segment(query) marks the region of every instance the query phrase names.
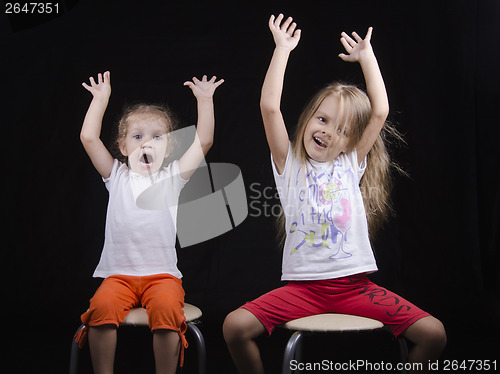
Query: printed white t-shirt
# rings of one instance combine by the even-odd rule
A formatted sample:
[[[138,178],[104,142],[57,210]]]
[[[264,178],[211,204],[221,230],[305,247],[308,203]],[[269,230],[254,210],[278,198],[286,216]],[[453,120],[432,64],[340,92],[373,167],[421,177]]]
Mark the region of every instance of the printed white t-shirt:
[[[294,157],[290,144],[284,171],[280,176],[272,159],[272,165],[277,188],[286,218],[286,239],[284,247],[282,269],[282,280],[317,280],[338,278],[360,273],[377,271],[376,263],[370,243],[365,210],[359,184],[366,167],[366,160],[359,166],[356,152],[340,155],[335,161],[322,163],[310,159],[303,165]]]
[[[181,279],[182,275],[177,266],[177,259],[175,246],[176,238],[176,223],[178,199],[181,191],[187,181],[181,178],[177,160],[170,164],[151,176],[142,176],[129,170],[126,164],[115,160],[109,178],[103,180],[109,192],[109,199],[106,220],[104,245],[99,263],[93,276],[105,278],[109,276],[118,274],[123,275],[142,276],[166,273]]]

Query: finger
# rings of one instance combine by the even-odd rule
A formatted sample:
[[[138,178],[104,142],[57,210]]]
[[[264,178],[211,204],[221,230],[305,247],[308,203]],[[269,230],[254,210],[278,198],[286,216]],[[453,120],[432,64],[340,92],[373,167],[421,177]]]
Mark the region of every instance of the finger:
[[[337,56],[339,57],[344,61],[349,61],[349,57],[351,56],[342,53]]]
[[[367,33],[365,37],[365,40],[369,42],[371,39],[372,34],[373,30],[373,27],[369,27]]]
[[[348,44],[352,47],[357,44],[347,33],[343,32],[342,32],[341,36],[343,37]]]
[[[93,77],[91,77],[89,78],[91,85],[91,86],[95,86],[96,85],[95,81]]]
[[[280,28],[280,26],[281,22],[284,17],[284,16],[281,12],[276,19],[274,23],[274,25],[276,28]]]
[[[352,32],[352,34],[354,38],[357,41],[355,42],[359,42],[358,43],[364,40],[355,32]]]
[[[348,42],[345,38],[346,37],[342,37],[340,40],[342,44],[348,53],[350,53],[352,49],[351,45]]]
[[[83,81],[82,85],[86,90],[91,91],[91,87],[84,82]]]
[[[200,82],[200,80],[198,78],[194,77],[193,76],[192,81],[196,84]]]
[[[98,76],[98,82],[99,84],[103,83],[103,77],[101,73],[99,73]]]
[[[274,27],[275,16],[273,15],[271,15],[268,23],[270,29],[273,29]]]
[[[216,80],[216,76],[212,76],[212,77],[209,81],[210,83],[214,83]]]
[[[207,75],[203,75],[202,77],[202,81],[205,82],[207,82]]]
[[[294,22],[293,22],[288,29],[287,32],[290,36],[292,36],[296,28],[297,24]]]
[[[292,22],[293,21],[292,17],[288,17],[282,25],[281,28],[281,30],[286,32],[288,28]]]
[[[214,84],[216,88],[222,84],[223,82],[224,84],[224,79],[220,79],[220,80],[214,83]]]
[[[104,82],[106,83],[110,83],[110,72],[108,71],[107,70],[104,74]]]
[[[293,38],[297,38],[295,39],[300,40],[301,34],[301,29],[296,29],[294,34],[293,37]]]

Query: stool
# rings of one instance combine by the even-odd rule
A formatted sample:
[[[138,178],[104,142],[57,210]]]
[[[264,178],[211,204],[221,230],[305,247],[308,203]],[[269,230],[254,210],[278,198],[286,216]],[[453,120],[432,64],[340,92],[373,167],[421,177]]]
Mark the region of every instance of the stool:
[[[199,374],[205,374],[206,366],[206,347],[204,338],[196,324],[199,323],[199,319],[202,315],[202,311],[197,307],[193,305],[185,303],[183,309],[187,325],[187,329],[195,338],[197,349],[198,364],[199,370]],[[147,313],[145,308],[140,307],[131,309],[120,326],[149,326]],[[69,374],[77,374],[79,352],[80,350],[77,343],[73,337],[72,342],[70,360],[70,365]],[[85,327],[82,324],[77,330],[75,334]]]
[[[290,362],[294,359],[301,363],[301,351],[302,341],[305,334],[340,332],[355,332],[375,330],[379,330],[384,326],[380,321],[369,318],[351,315],[341,314],[328,313],[324,314],[319,314],[292,320],[280,326],[282,328],[294,331],[287,344],[284,355],[282,373],[287,374],[292,373]],[[400,354],[400,362],[406,362],[407,356],[407,349],[405,339],[398,339]]]

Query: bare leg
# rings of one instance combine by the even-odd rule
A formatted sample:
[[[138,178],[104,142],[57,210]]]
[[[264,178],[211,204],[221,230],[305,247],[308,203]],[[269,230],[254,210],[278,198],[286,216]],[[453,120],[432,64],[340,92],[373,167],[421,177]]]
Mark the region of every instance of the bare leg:
[[[89,345],[94,371],[95,374],[112,374],[113,372],[117,337],[116,326],[112,325],[101,325],[103,326],[89,327],[88,335]]]
[[[224,337],[233,360],[239,372],[243,374],[263,374],[264,370],[258,346],[255,342],[254,339],[263,334],[266,330],[262,323],[250,312],[244,309],[237,309],[229,314],[224,321],[223,329]]]
[[[444,327],[440,321],[432,316],[428,316],[417,321],[408,328],[403,334],[408,339],[414,343],[415,345],[409,354],[409,362],[414,363],[422,363],[424,370],[412,372],[426,373],[429,372],[429,360],[432,362],[439,358],[446,344],[446,333]]]
[[[153,331],[153,347],[157,374],[175,374],[177,368],[180,349],[180,339],[178,333],[175,331],[164,329],[159,329]]]

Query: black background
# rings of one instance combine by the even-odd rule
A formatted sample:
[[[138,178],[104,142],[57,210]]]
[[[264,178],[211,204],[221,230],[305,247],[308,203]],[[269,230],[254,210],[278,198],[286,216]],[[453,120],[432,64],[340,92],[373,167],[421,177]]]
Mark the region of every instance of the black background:
[[[404,135],[407,145],[392,148],[393,156],[411,177],[396,176],[393,196],[396,215],[390,218],[374,244],[380,270],[371,279],[402,295],[444,322],[449,340],[443,360],[498,359],[498,336],[500,332],[498,229],[499,225],[498,111],[500,2],[492,0],[404,1],[235,1],[66,1],[65,2],[60,16],[49,20],[23,15],[0,15],[1,49],[2,141],[7,147],[3,155],[4,174],[2,266],[5,272],[3,294],[4,323],[2,337],[9,347],[5,365],[16,365],[15,372],[57,373],[67,371],[71,338],[100,281],[91,277],[102,249],[107,192],[79,142],[79,130],[92,96],[80,86],[90,76],[110,69],[113,93],[104,120],[102,139],[111,144],[114,126],[124,105],[140,101],[168,103],[185,127],[196,122],[196,102],[183,81],[206,74],[226,79],[215,95],[216,127],[214,144],[207,156],[208,162],[229,162],[240,166],[247,191],[249,215],[239,227],[213,240],[177,251],[187,300],[204,310],[202,330],[208,343],[208,373],[231,373],[235,371],[221,335],[223,318],[238,306],[280,285],[281,254],[276,241],[272,214],[277,212],[268,149],[259,112],[259,93],[274,46],[267,24],[270,13],[292,15],[303,31],[300,43],[291,56],[285,82],[282,109],[290,132],[308,98],[328,81],[339,80],[364,84],[359,65],[342,62],[337,56],[343,50],[338,38],[342,30],[364,34],[369,25],[374,27],[372,42],[388,89],[392,120]],[[369,357],[374,363],[383,359],[380,347],[391,348],[391,339],[369,336],[329,342],[310,359],[344,360]],[[119,338],[117,372],[131,372],[138,364],[153,373],[150,335],[143,331],[122,331]],[[268,372],[279,372],[287,334],[280,331],[268,338],[259,339]],[[185,373],[196,369],[194,349],[187,349]],[[88,350],[83,351],[82,371],[89,370]]]

